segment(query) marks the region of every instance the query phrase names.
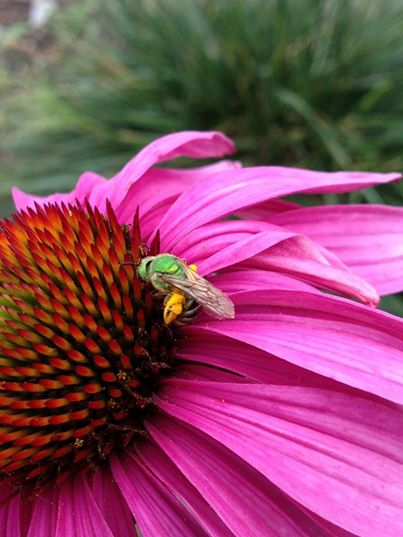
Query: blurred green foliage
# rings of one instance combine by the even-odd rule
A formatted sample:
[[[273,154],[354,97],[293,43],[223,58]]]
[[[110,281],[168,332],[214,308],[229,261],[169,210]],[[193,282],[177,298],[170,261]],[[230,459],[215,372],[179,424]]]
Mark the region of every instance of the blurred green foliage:
[[[248,163],[284,164],[324,169],[398,170],[403,168],[403,2],[398,0],[171,0],[81,0],[55,16],[50,26],[51,52],[35,57],[28,70],[0,69],[0,156],[3,162],[0,171],[0,211],[13,183],[31,192],[42,193],[70,188],[82,171],[89,169],[108,175],[115,171],[142,146],[160,134],[180,129],[221,129],[236,140],[240,159]],[[342,201],[402,203],[403,191],[399,184],[354,194]]]
[[[237,0],[131,0],[109,1],[83,0],[58,15],[50,28],[54,41],[53,53],[38,56],[28,77],[16,74],[10,81],[14,91],[3,99],[1,125],[2,149],[13,163],[1,171],[6,180],[22,185],[32,178],[31,190],[39,191],[70,186],[81,171],[90,167],[105,173],[114,171],[143,144],[163,132],[181,129],[222,129],[236,140],[242,159],[254,163],[282,163],[325,169],[351,168],[392,170],[402,168],[403,156],[403,2],[399,0]]]

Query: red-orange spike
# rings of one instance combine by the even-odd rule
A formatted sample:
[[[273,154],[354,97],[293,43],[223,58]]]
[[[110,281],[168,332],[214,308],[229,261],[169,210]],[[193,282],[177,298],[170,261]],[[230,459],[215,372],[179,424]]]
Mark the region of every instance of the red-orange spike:
[[[68,340],[63,337],[59,336],[53,336],[52,341],[56,347],[64,351],[67,351],[72,349],[72,344]]]
[[[131,243],[133,255],[133,261],[138,262],[140,258],[139,253],[139,249],[142,242],[139,214],[139,206],[137,206],[136,211],[134,215],[131,231]]]
[[[81,365],[75,367],[75,371],[77,374],[78,375],[82,377],[90,378],[94,376],[93,372],[89,367]]]
[[[49,361],[50,365],[56,369],[59,369],[63,371],[70,371],[72,368],[70,361],[63,358],[50,358]]]
[[[82,296],[82,301],[84,306],[89,314],[95,318],[97,318],[98,314],[97,309],[94,303],[90,297],[86,295]]]
[[[122,302],[121,295],[118,288],[116,284],[112,283],[109,288],[109,292],[110,296],[112,299],[114,307],[118,310],[120,310],[122,306]]]
[[[99,325],[96,330],[97,335],[101,338],[102,342],[105,343],[109,342],[112,337],[111,333],[108,329],[103,326]]]
[[[81,352],[76,349],[72,349],[66,353],[68,357],[72,362],[81,363],[86,363],[87,361],[87,357]],[[85,337],[83,340],[84,341]]]
[[[129,293],[130,288],[128,275],[128,271],[127,269],[128,265],[124,265],[119,267],[118,278],[118,285],[120,288],[123,296],[128,295]],[[134,276],[133,273],[130,278],[132,280]]]
[[[114,274],[109,264],[107,263],[103,263],[101,269],[102,274],[103,278],[108,288],[113,285],[114,285]]]
[[[99,277],[94,277],[93,280],[93,285],[95,289],[98,298],[103,300],[104,302],[108,300],[107,291],[104,286],[98,278]]]
[[[122,333],[125,327],[124,320],[121,314],[118,310],[113,310],[112,312],[112,316],[114,327],[115,329],[119,331],[119,333]],[[122,307],[118,308],[121,309],[121,308]]]
[[[100,355],[94,355],[93,360],[94,364],[98,367],[103,369],[112,367],[111,366],[111,364],[109,360],[108,360],[104,357]]]
[[[160,232],[158,228],[153,239],[150,246],[150,251],[149,255],[155,256],[156,255],[160,253]]]
[[[83,313],[79,309],[83,306],[80,303],[77,307],[70,304],[67,307],[68,312],[69,310],[70,316],[72,321],[81,328],[85,328],[86,326]],[[70,324],[70,334],[71,332],[71,326],[75,326]]]
[[[113,353],[111,354],[118,356],[122,354],[122,348],[119,343],[115,340],[111,340],[108,345],[109,350]]]

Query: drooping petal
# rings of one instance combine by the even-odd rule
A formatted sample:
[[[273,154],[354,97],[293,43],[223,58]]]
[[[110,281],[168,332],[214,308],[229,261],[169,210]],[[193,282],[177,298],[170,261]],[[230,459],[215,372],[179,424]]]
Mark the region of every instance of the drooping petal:
[[[329,262],[331,257],[323,255],[323,250],[318,250],[312,242],[305,237],[301,236],[290,240],[282,241],[265,252],[245,261],[243,265],[254,268],[276,270],[284,272],[309,283],[321,289],[327,290],[357,299],[370,306],[376,306],[379,302],[379,295],[373,286],[352,272],[345,266],[338,262],[334,263]]]
[[[25,194],[18,189],[14,189],[13,196],[19,210],[28,206],[33,206],[36,201],[40,205],[51,202],[60,203],[73,203],[76,199],[83,203],[87,198],[91,205],[96,206],[102,213],[105,209],[105,203],[108,199],[114,208],[117,208],[126,195],[131,185],[144,175],[154,165],[182,156],[194,158],[201,158],[220,157],[234,152],[234,143],[221,133],[217,132],[184,131],[184,132],[175,133],[159,138],[147,146],[125,165],[125,167],[114,177],[108,181],[89,171],[81,177],[76,187],[72,192],[64,194],[56,194],[46,197],[35,197]],[[134,215],[136,207],[132,207]]]
[[[73,478],[68,480],[61,485],[60,492],[56,526],[55,537],[100,537],[114,537],[114,536],[104,518],[102,513],[97,504],[84,477],[77,474]]]
[[[170,457],[192,484],[196,487],[235,535],[249,537],[279,537],[285,535],[296,537],[322,537],[327,534],[302,512],[293,505],[282,493],[255,470],[238,457],[234,456],[230,451],[204,434],[192,428],[164,417],[146,425],[152,437]]]
[[[114,537],[137,537],[133,520],[129,509],[118,488],[111,472],[109,468],[99,468],[95,473],[92,480],[92,493],[95,500],[106,521],[112,532]]]
[[[200,525],[204,527],[211,537],[231,537],[233,534],[211,507],[202,497],[198,488],[193,486],[178,469],[167,455],[153,443],[147,442],[140,446],[137,452],[137,456],[152,472],[162,483],[175,493],[193,514],[198,521]]]
[[[340,298],[301,291],[288,291],[275,290],[269,291],[239,293],[231,296],[235,305],[236,319],[219,321],[212,318],[197,321],[198,330],[204,328],[207,338],[210,333],[222,334],[247,343],[302,367],[349,385],[372,393],[398,403],[403,403],[403,320],[390,315]],[[185,335],[188,327],[183,329]]]
[[[89,197],[89,202],[101,211],[105,211],[105,203],[108,199],[114,208],[118,208],[126,196],[131,186],[141,178],[149,169],[157,164],[180,157],[201,158],[220,157],[234,152],[234,144],[223,134],[216,132],[185,131],[167,135],[156,140],[148,145],[126,164],[122,170],[108,182],[94,189]],[[136,206],[132,208],[134,214]]]
[[[377,205],[341,205],[304,208],[288,211],[270,218],[277,224],[307,235],[320,244],[332,251],[358,274],[373,284],[382,295],[397,292],[403,290],[403,208]]]
[[[320,516],[349,531],[363,537],[378,535],[393,537],[403,532],[403,456],[401,431],[403,426],[402,412],[352,395],[323,389],[289,386],[270,386],[204,382],[178,380],[167,382],[157,404],[168,413],[200,429],[223,444],[258,470],[287,494]]]
[[[132,183],[125,196],[115,211],[120,223],[132,224],[134,210],[138,206],[140,209],[140,219],[143,234],[147,234],[148,230],[144,229],[143,220],[149,213],[154,212],[158,207],[165,206],[167,200],[171,205],[181,193],[192,185],[208,176],[224,170],[234,170],[240,167],[239,163],[235,161],[220,161],[220,162],[207,166],[191,169],[160,169],[156,168],[148,170],[138,181]],[[162,218],[164,212],[160,212],[159,218]]]
[[[59,491],[57,486],[44,489],[34,500],[34,507],[27,537],[43,537],[44,535],[53,537],[55,534],[57,519],[59,495]]]
[[[332,256],[325,256],[323,251],[319,250],[312,241],[303,236],[290,233],[280,227],[263,222],[247,221],[227,221],[204,226],[190,233],[172,252],[176,255],[185,257],[189,262],[196,263],[200,274],[205,275],[227,267],[242,263],[249,267],[276,270],[293,275],[320,288],[338,292],[358,299],[370,305],[376,305],[379,301],[378,294],[372,286],[354,274],[340,262],[335,262]]]
[[[217,131],[183,131],[166,135],[157,139],[149,144],[143,149],[131,160],[126,164],[119,174],[119,179],[123,181],[128,177],[132,180],[133,174],[140,176],[148,169],[157,164],[171,160],[176,158],[185,156],[191,158],[203,158],[220,157],[225,155],[234,153],[235,149],[234,143],[226,136],[222,133]]]
[[[320,172],[290,168],[270,167],[254,167],[240,169],[235,172],[231,171],[220,172],[199,182],[182,194],[163,217],[159,225],[162,233],[162,250],[169,251],[181,239],[194,229],[206,223],[211,222],[240,210],[268,200],[301,192],[321,193],[326,192],[344,192],[384,183],[398,179],[401,175],[393,173],[384,174],[361,172]]]
[[[143,537],[173,537],[177,536],[190,537],[207,537],[208,534],[192,515],[185,505],[179,501],[172,491],[162,483],[138,460],[125,456],[115,456],[112,460],[111,467],[119,487],[139,527]]]

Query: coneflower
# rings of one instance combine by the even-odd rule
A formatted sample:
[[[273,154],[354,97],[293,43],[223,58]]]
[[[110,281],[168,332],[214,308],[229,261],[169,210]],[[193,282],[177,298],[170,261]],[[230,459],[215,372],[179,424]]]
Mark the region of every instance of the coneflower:
[[[219,133],[184,132],[167,136],[151,144],[109,181],[87,171],[72,192],[39,199],[14,190],[18,213],[2,223],[0,233],[0,480],[0,533],[2,537],[53,537],[312,536],[395,536],[403,533],[403,374],[403,321],[373,308],[382,294],[403,289],[403,209],[377,206],[303,207],[278,198],[297,193],[344,192],[397,179],[400,175],[350,172],[326,173],[277,167],[241,167],[230,160],[192,170],[158,169],[153,165],[180,156],[208,158],[233,152],[232,142]],[[167,296],[138,274],[142,258],[171,253],[228,296],[235,305],[235,318],[218,319],[203,310],[168,324],[163,320]],[[188,313],[189,301],[182,302],[183,314]]]

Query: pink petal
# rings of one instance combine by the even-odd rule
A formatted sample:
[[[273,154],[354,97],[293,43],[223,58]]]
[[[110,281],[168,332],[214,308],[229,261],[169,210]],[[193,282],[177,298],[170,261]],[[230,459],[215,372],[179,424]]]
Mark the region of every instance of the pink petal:
[[[112,474],[109,468],[99,468],[94,475],[92,481],[92,492],[94,499],[97,504],[113,534],[114,537],[137,537],[137,535],[131,513],[117,486]]]
[[[212,381],[217,382],[246,383],[250,384],[254,380],[240,376],[237,373],[229,371],[224,371],[210,366],[203,363],[190,363],[188,364],[181,364],[178,368],[176,372],[175,378],[181,378],[195,380]]]
[[[316,537],[327,535],[310,519],[300,510],[295,507],[281,492],[250,466],[221,445],[199,431],[164,417],[146,425],[152,437],[177,465],[181,471],[197,489],[234,534],[247,537],[291,535],[297,537],[311,536]]]
[[[22,537],[20,520],[21,506],[21,501],[18,496],[10,497],[7,489],[6,495],[0,492],[0,533],[1,537]]]
[[[385,294],[397,292],[403,290],[403,208],[377,205],[351,205],[347,206],[329,206],[302,208],[283,213],[271,218],[275,223],[304,234],[310,237],[316,242],[332,251],[358,274],[376,287],[380,293]]]
[[[212,537],[231,537],[233,534],[220,519],[208,503],[203,499],[198,490],[191,484],[158,446],[151,442],[147,442],[140,446],[138,450],[137,456],[165,486],[172,490],[181,501],[190,510],[200,523]]]
[[[125,166],[118,175],[122,181],[125,177],[142,174],[148,169],[154,165],[184,156],[191,158],[203,158],[220,157],[225,155],[235,153],[235,148],[234,143],[222,133],[217,131],[183,131],[166,135],[152,142],[142,150],[130,161]]]
[[[217,367],[240,374],[253,381],[270,384],[315,386],[320,387],[335,386],[335,382],[329,379],[280,359],[268,353],[237,340],[210,332],[207,337],[204,329],[194,325],[186,329],[186,337],[179,346],[177,352],[180,359],[193,363],[199,363]],[[216,376],[215,369],[211,368]]]
[[[356,537],[356,535],[343,529],[320,517],[305,508],[299,504],[298,504],[302,510],[306,512],[306,514],[310,517],[322,528],[327,532],[328,537]]]
[[[58,193],[43,197],[41,196],[33,196],[22,191],[15,187],[12,190],[12,194],[13,200],[18,211],[23,210],[29,207],[34,208],[36,203],[41,206],[45,204],[52,203],[60,204],[61,203],[74,203],[76,199],[83,203],[95,188],[102,188],[102,186],[106,181],[103,177],[91,172],[85,172],[79,179],[74,190],[68,193]]]
[[[34,499],[34,507],[27,537],[42,537],[45,535],[51,537],[55,536],[58,508],[59,490],[57,486],[42,490],[40,494]]]
[[[104,185],[94,190],[89,198],[91,204],[96,205],[102,211],[104,210],[105,200],[109,200],[114,208],[117,208],[126,196],[131,186],[143,176],[149,169],[157,164],[180,157],[203,158],[220,157],[224,155],[233,153],[235,149],[233,142],[221,133],[217,132],[184,131],[167,135],[156,140],[144,148],[130,161],[124,167],[116,176]],[[136,208],[133,206],[133,215]]]
[[[327,257],[306,237],[295,235],[279,227],[262,222],[244,220],[246,221],[227,221],[203,226],[192,232],[171,252],[176,255],[187,258],[188,262],[197,263],[199,274],[204,275],[241,263],[254,268],[263,268],[285,272],[309,282],[316,286],[356,298],[370,305],[376,305],[379,301],[378,294],[372,286],[351,272],[339,261],[334,262],[332,255]]]
[[[289,201],[283,200],[269,200],[269,201],[258,204],[252,207],[241,210],[237,212],[237,216],[243,219],[262,220],[267,220],[268,218],[278,214],[300,208],[300,205]]]
[[[62,203],[73,203],[76,199],[83,203],[87,197],[92,206],[97,206],[102,213],[105,209],[105,203],[107,199],[111,201],[113,207],[117,208],[125,197],[131,185],[144,175],[154,165],[182,156],[194,158],[201,158],[220,157],[234,152],[234,143],[221,133],[215,132],[185,131],[168,135],[158,139],[147,146],[130,161],[125,166],[115,177],[107,181],[89,171],[81,177],[75,189],[68,194],[56,194],[44,198],[30,196],[14,188],[13,195],[18,209],[34,205],[35,201],[42,205],[49,202]],[[133,215],[137,207],[133,206]]]
[[[297,365],[349,385],[369,392],[399,403],[403,403],[403,320],[340,298],[300,291],[275,291],[247,292],[230,296],[235,303],[236,319],[219,321],[209,317],[207,321],[197,320],[198,330],[204,329],[207,337],[212,333],[225,335],[249,344]],[[189,328],[183,327],[184,335]]]
[[[401,433],[403,425],[402,413],[370,401],[349,395],[313,388],[290,387],[201,382],[178,380],[166,381],[163,393],[158,399],[159,407],[174,416],[199,428],[226,446],[258,470],[286,493],[318,515],[347,530],[364,537],[382,536],[393,537],[403,532],[403,458]]]
[[[115,457],[112,461],[112,470],[119,487],[140,528],[143,537],[165,537],[169,536],[194,537],[207,537],[208,535],[197,521],[193,517],[191,513],[164,484],[159,481],[140,461],[125,456]]]
[[[220,162],[207,166],[191,169],[161,169],[155,168],[149,170],[135,182],[130,187],[122,201],[115,210],[120,223],[132,224],[134,210],[138,206],[140,209],[140,218],[143,218],[156,208],[164,204],[168,199],[171,205],[181,193],[192,185],[204,178],[217,172],[223,170],[237,169],[241,165],[234,161],[220,161]],[[159,217],[161,219],[164,213],[160,212]]]
[[[162,219],[159,226],[162,233],[162,250],[169,251],[181,239],[194,229],[206,223],[211,222],[240,210],[268,200],[301,192],[343,192],[367,187],[376,184],[380,184],[398,179],[401,175],[393,173],[384,174],[357,172],[339,172],[333,173],[275,167],[254,167],[231,171],[224,171],[209,177],[193,186],[179,197]]]
[[[61,485],[55,537],[114,537],[91,493],[85,478],[77,474],[74,478],[70,479]]]
[[[204,225],[192,231],[178,243],[174,245],[171,251],[177,256],[186,258],[188,262],[203,263],[209,263],[208,258],[220,253],[223,249],[234,246],[241,241],[245,241],[263,232],[270,232],[273,236],[272,245],[285,239],[297,236],[278,226],[269,223],[256,220],[232,220],[213,223]],[[346,268],[344,264],[333,254],[321,247],[312,246],[311,250],[315,253],[314,259],[323,261],[327,264],[331,264],[339,268]],[[207,268],[202,271],[205,274],[217,269],[218,265],[215,264],[211,269]],[[218,267],[228,266],[228,264],[222,263]],[[200,266],[198,270],[200,273]]]
[[[158,229],[158,224],[161,219],[161,215],[166,213],[169,209],[175,200],[168,198],[148,212],[145,216],[141,217],[141,231],[143,240],[146,244],[150,244],[155,234],[156,229]]]
[[[286,237],[286,232],[277,226],[269,225],[266,222],[256,221],[232,220],[207,224],[193,230],[172,247],[171,251],[176,255],[180,257],[184,257],[189,261],[198,263],[215,254],[224,248],[258,233],[269,230],[282,231]],[[288,236],[295,236],[291,232]]]
[[[229,269],[223,272],[208,277],[208,280],[215,286],[228,294],[231,294],[243,291],[270,290],[274,289],[291,290],[303,290],[313,292],[320,292],[310,285],[299,280],[291,276],[284,274],[267,270],[241,268],[239,269]]]
[[[227,245],[218,243],[218,248],[214,253],[204,257],[202,261],[198,262],[198,271],[202,276],[236,264],[251,258],[288,239],[293,239],[297,236],[292,232],[283,229],[279,227],[273,226],[264,231],[258,232],[249,232],[249,221],[243,221],[243,226],[245,231],[246,237],[242,239],[238,238],[227,244],[232,235],[228,232],[231,228],[234,221],[230,221],[222,224],[228,224],[228,229],[223,238]],[[239,227],[237,222],[235,221],[236,227]],[[254,221],[250,224],[254,227]],[[203,240],[200,248],[203,248]],[[238,233],[234,234],[237,238]],[[220,237],[216,236],[217,240]]]
[[[332,263],[333,259],[328,255],[324,256],[324,252],[319,250],[306,238],[302,236],[290,240],[284,241],[274,246],[265,252],[245,261],[243,265],[254,268],[276,270],[284,272],[309,283],[319,288],[336,292],[343,295],[355,298],[368,305],[375,306],[379,303],[379,295],[373,286],[349,270],[346,266],[342,266],[340,262]]]

